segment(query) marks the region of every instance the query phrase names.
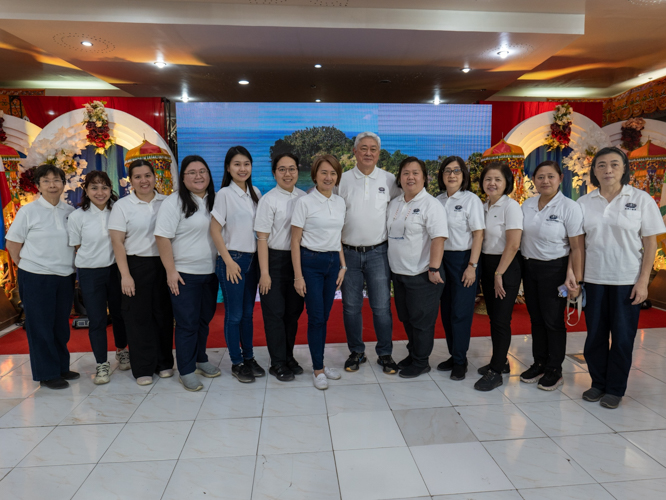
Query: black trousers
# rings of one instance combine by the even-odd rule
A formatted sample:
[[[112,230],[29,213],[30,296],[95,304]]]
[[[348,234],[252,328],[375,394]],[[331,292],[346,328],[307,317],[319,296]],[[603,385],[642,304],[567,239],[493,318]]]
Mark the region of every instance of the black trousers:
[[[261,304],[266,340],[272,366],[283,365],[293,358],[293,352],[298,326],[298,321],[304,309],[304,298],[297,293],[294,287],[294,272],[290,251],[269,249],[269,274],[271,278],[271,287],[267,295],[260,295]]]
[[[561,372],[561,367],[565,357],[566,345],[566,329],[564,315],[566,307],[566,298],[559,297],[557,288],[565,282],[568,263],[568,255],[561,258],[549,261],[543,261],[532,259],[524,259],[523,282],[526,303],[531,322],[532,346],[534,361]]]
[[[135,378],[152,375],[166,369],[172,369],[174,365],[173,348],[174,329],[172,307],[169,290],[166,281],[166,273],[159,257],[149,257],[127,256],[129,270],[135,284],[135,294],[132,298],[123,294],[122,301],[122,311],[126,329],[129,348],[132,373]]]
[[[408,337],[407,349],[413,360],[413,364],[418,367],[425,367],[429,365],[429,357],[433,350],[435,324],[437,320],[440,299],[444,289],[444,284],[434,284],[429,281],[428,272],[413,276],[392,274],[395,304],[398,317],[403,324]],[[440,274],[444,277],[443,271],[440,267]]]
[[[490,366],[492,370],[501,373],[506,362],[511,340],[511,320],[515,301],[519,291],[521,280],[521,256],[519,251],[503,275],[503,285],[506,295],[504,299],[495,298],[494,275],[501,259],[501,255],[481,254],[482,266],[482,287],[487,310],[490,321],[493,350]]]

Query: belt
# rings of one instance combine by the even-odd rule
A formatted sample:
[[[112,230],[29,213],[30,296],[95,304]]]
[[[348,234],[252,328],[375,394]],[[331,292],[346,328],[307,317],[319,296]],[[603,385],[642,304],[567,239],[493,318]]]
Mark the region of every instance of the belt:
[[[358,252],[365,253],[387,244],[388,242],[386,241],[379,244],[370,246],[354,246],[343,244],[343,247],[349,250],[352,250]]]

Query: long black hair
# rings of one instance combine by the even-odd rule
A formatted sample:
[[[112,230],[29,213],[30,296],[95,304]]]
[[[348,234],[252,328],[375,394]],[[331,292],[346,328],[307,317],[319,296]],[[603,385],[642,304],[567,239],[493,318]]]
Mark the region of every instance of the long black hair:
[[[108,186],[112,192],[109,199],[106,203],[106,208],[111,209],[114,202],[118,200],[118,197],[112,187],[111,181],[107,173],[102,171],[95,171],[89,172],[86,176],[82,187],[83,191],[82,200],[79,206],[85,211],[89,209],[91,204],[91,201],[86,192],[86,189],[92,184],[100,184]]]
[[[247,149],[242,146],[234,146],[229,149],[226,155],[224,165],[224,174],[221,187],[223,188],[229,186],[233,180],[229,169],[231,161],[236,155],[241,155],[247,157],[252,165],[252,157]],[[246,186],[254,203],[257,204],[259,199],[253,188],[250,175],[246,181]]]
[[[209,212],[213,209],[215,196],[215,192],[210,169],[206,162],[201,156],[195,155],[190,155],[185,157],[182,161],[179,174],[179,184],[178,195],[182,205],[182,210],[187,218],[193,215],[198,209],[198,205],[192,197],[191,193],[184,183],[185,174],[187,168],[191,163],[198,162],[202,163],[205,167],[208,173],[209,181],[206,189],[207,199],[207,208]]]

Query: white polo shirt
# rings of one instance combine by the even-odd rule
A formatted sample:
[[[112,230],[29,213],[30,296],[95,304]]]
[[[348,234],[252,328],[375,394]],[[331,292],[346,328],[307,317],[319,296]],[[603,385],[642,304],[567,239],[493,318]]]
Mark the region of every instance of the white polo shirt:
[[[322,252],[337,251],[341,250],[341,233],[345,220],[346,209],[344,200],[340,196],[333,194],[328,198],[323,195],[315,188],[309,194],[301,197],[296,201],[290,225],[303,229],[301,246],[313,251]]]
[[[481,201],[477,195],[468,190],[464,191],[458,190],[450,198],[445,191],[436,198],[443,206],[446,213],[448,226],[449,236],[445,243],[445,251],[466,251],[472,248],[473,237],[472,232],[485,229],[485,215],[483,205]]]
[[[23,270],[34,274],[68,276],[75,272],[74,263],[74,248],[68,245],[67,219],[75,209],[61,200],[55,207],[41,196],[38,199],[21,208],[18,212],[7,234],[6,239],[13,242],[23,244],[20,253],[20,261],[18,267]]]
[[[544,261],[555,260],[569,255],[570,251],[569,238],[583,234],[583,215],[579,205],[559,191],[540,212],[537,205],[541,195],[526,199],[521,207],[523,214],[523,230],[521,242],[521,252],[523,257]]]
[[[157,213],[166,196],[156,192],[150,203],[140,200],[133,191],[131,194],[115,202],[110,215],[108,225],[109,230],[116,230],[126,233],[124,244],[127,256],[154,257],[159,256],[154,236],[154,232]]]
[[[249,190],[243,191],[233,180],[229,186],[220,189],[216,195],[214,206],[211,214],[222,227],[222,234],[227,250],[249,253],[257,252],[256,235],[253,229],[257,206],[252,199]],[[254,186],[255,193],[261,199],[261,192]]]
[[[585,235],[585,262],[584,281],[596,284],[619,285],[634,285],[639,279],[643,256],[643,248],[642,237],[657,235],[666,232],[666,228],[658,206],[648,193],[625,184],[619,194],[609,203],[600,193],[598,189],[582,197],[578,201],[584,216],[583,228]]]
[[[301,197],[307,194],[303,191],[294,187],[291,193],[278,186],[276,186],[262,197],[257,207],[254,228],[255,232],[269,233],[267,244],[270,249],[288,251],[291,247],[291,220],[296,200]]]
[[[403,275],[415,276],[427,271],[430,263],[430,252],[431,240],[438,237],[448,238],[449,234],[446,213],[441,203],[432,196],[423,188],[411,201],[405,202],[403,194],[391,201],[387,210],[388,260],[392,272]]]
[[[370,246],[382,243],[387,240],[386,223],[386,211],[390,201],[400,195],[402,191],[396,184],[395,175],[375,166],[372,172],[366,176],[356,167],[342,174],[338,194],[344,199],[346,206],[346,218],[342,233],[342,240],[344,244],[352,246]]]
[[[174,258],[175,267],[178,272],[199,275],[213,274],[215,270],[215,262],[217,251],[210,233],[210,222],[211,216],[207,207],[208,194],[202,198],[195,195],[191,195],[197,204],[198,210],[186,219],[178,192],[174,192],[163,202],[157,215],[154,235],[170,239]]]
[[[105,206],[104,210],[99,210],[92,202],[87,210],[80,208],[74,211],[69,217],[67,226],[69,237],[69,245],[73,247],[81,245],[76,253],[75,264],[77,268],[102,268],[110,266],[116,262],[108,229],[108,223],[111,210]]]
[[[519,204],[514,200],[504,194],[495,204],[489,207],[489,200],[484,203],[485,219],[486,226],[482,248],[483,254],[496,255],[501,255],[504,251],[506,244],[506,230],[523,229],[523,214]]]

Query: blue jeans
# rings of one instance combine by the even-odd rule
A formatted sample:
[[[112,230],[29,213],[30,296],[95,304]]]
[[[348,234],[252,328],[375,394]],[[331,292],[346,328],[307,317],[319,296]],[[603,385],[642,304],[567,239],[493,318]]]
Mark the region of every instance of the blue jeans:
[[[633,346],[637,330],[641,305],[632,305],[630,296],[633,285],[605,285],[585,283],[586,297],[585,317],[588,330],[584,350],[584,355],[592,381],[592,386],[608,394],[619,396],[624,396],[632,362]],[[609,334],[612,342],[609,347]]]
[[[179,284],[179,295],[170,294],[174,317],[176,321],[175,334],[176,357],[178,369],[181,375],[186,375],[195,371],[197,363],[207,362],[206,345],[209,332],[209,324],[215,314],[217,297],[218,280],[215,274],[201,275],[179,273],[186,285]]]
[[[115,263],[111,266],[99,268],[78,268],[79,280],[84,304],[89,321],[89,336],[91,347],[97,363],[105,363],[107,359],[107,325],[108,321],[107,314],[107,306],[112,319],[113,334],[116,348],[123,349],[127,346],[127,337],[124,320],[121,311],[122,293],[118,268]]]
[[[339,252],[315,252],[301,247],[301,268],[306,286],[305,302],[308,318],[308,342],[314,370],[322,370],[324,366],[324,354],[327,323],[335,296],[337,278],[340,270],[340,263]]]
[[[242,279],[236,284],[226,279],[226,265],[220,256],[217,257],[216,268],[217,277],[221,285],[225,308],[224,333],[231,361],[235,365],[254,358],[253,349],[253,314],[258,283],[257,263],[256,254],[233,251],[229,251],[231,258],[240,266]]]
[[[471,250],[464,251],[444,251],[443,266],[445,274],[445,283],[440,305],[442,325],[445,331],[447,346],[455,364],[463,365],[467,363],[467,353],[470,344],[471,330],[477,290],[477,281],[469,287],[465,287],[462,282],[462,277],[468,266],[470,260]],[[479,274],[477,267],[476,276],[478,281]]]
[[[392,354],[392,323],[390,287],[391,273],[388,262],[387,253],[388,245],[382,245],[367,252],[359,252],[344,247],[345,262],[348,268],[342,285],[343,315],[344,325],[350,352],[365,353],[365,347],[362,336],[363,326],[362,310],[363,304],[363,284],[366,283],[369,302],[373,315],[374,330],[377,338],[376,351],[379,356]]]
[[[25,310],[25,327],[27,336],[33,380],[40,381],[56,379],[69,370],[70,355],[67,346],[70,337],[69,318],[73,302],[75,274],[69,276],[47,275],[37,274],[18,269],[17,279],[19,288],[19,293]]]

